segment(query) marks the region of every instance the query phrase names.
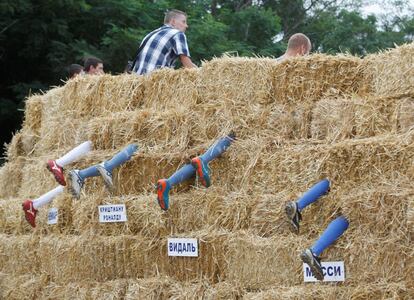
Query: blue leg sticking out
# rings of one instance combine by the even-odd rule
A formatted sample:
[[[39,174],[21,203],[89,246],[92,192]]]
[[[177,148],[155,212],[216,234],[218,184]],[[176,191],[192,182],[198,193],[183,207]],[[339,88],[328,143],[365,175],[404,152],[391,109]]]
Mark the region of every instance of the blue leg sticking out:
[[[89,177],[93,177],[101,175],[108,190],[112,191],[113,187],[112,174],[113,169],[128,161],[137,150],[138,146],[135,144],[130,144],[118,153],[111,159],[100,164],[81,170],[73,170],[69,172],[70,184],[69,189],[72,194],[76,199],[80,199],[80,192],[84,184],[85,179]]]
[[[291,231],[295,233],[299,233],[299,224],[302,218],[301,211],[306,207],[312,203],[316,201],[322,196],[328,193],[330,183],[328,179],[324,179],[310,188],[301,198],[296,201],[291,201],[286,204],[285,210],[289,223]]]
[[[345,232],[349,225],[348,221],[345,217],[341,216],[331,222],[326,229],[315,243],[313,244],[311,248],[305,249],[301,255],[301,259],[308,264],[314,276],[319,280],[323,280],[324,277],[322,268],[320,258],[321,253],[335,241]]]
[[[160,179],[157,183],[157,199],[161,209],[168,210],[169,206],[169,192],[172,187],[190,178],[196,174],[200,182],[203,186],[208,187],[211,185],[210,174],[208,163],[226,151],[227,149],[235,139],[235,135],[232,133],[220,139],[209,148],[203,155],[193,158],[190,164],[184,166],[167,179]]]

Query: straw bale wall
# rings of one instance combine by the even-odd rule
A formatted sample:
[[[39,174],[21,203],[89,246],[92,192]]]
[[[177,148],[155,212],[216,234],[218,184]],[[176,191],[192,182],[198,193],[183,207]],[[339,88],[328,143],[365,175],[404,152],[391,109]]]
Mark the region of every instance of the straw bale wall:
[[[215,58],[194,70],[158,70],[147,76],[123,75],[78,77],[41,95],[30,96],[26,101],[26,112],[22,128],[7,147],[7,162],[0,170],[0,299],[359,299],[414,299],[414,188],[414,85],[409,67],[414,49],[412,44],[361,59],[350,56],[330,56],[319,54],[278,63],[274,59],[229,57]],[[39,210],[35,228],[30,228],[21,211],[22,200],[35,198],[56,187],[57,183],[45,167],[48,159],[57,158],[85,140],[92,140],[93,151],[64,170],[82,169],[109,159],[127,144],[137,143],[140,149],[129,162],[114,170],[115,193],[109,195],[100,177],[87,179],[79,200],[74,200],[67,189],[51,203]],[[339,215],[347,216],[351,224],[344,236],[323,252],[323,261],[344,260],[346,268],[346,281],[341,284],[303,284],[302,263],[298,254],[314,242],[330,222]],[[193,179],[174,188],[170,194],[170,210],[161,211],[156,201],[155,183],[161,178],[167,178],[193,157],[203,153],[216,139],[234,130],[238,138],[225,154],[210,163],[213,186],[208,189],[199,186]],[[323,177],[331,181],[331,192],[303,211],[300,236],[289,232],[284,211],[285,202],[298,198],[311,186]],[[167,257],[167,241],[169,237],[198,237],[200,254],[198,258]],[[128,223],[99,224],[98,206],[105,204],[126,204]],[[58,208],[58,225],[47,225],[47,213],[51,207]]]
[[[324,285],[323,287],[310,285],[298,287],[283,287],[273,288],[263,292],[251,292],[244,295],[243,299],[248,300],[277,300],[290,299],[295,300],[306,299],[325,300],[348,299],[360,300],[369,299],[411,299],[412,294],[404,283],[399,283],[377,282],[379,283],[350,286],[345,287],[340,285]]]

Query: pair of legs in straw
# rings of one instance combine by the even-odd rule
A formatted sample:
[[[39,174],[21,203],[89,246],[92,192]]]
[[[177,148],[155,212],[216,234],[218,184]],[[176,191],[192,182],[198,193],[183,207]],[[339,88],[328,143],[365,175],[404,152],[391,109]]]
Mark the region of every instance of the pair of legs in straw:
[[[324,277],[320,257],[323,251],[327,248],[343,234],[350,224],[345,217],[341,216],[331,222],[316,242],[311,247],[304,250],[301,254],[301,259],[309,265],[314,276],[319,280],[323,280]],[[298,234],[299,232],[299,227],[302,217],[301,213],[304,208],[315,202],[321,197],[329,192],[330,184],[328,180],[324,179],[309,189],[301,198],[296,201],[291,201],[286,204],[285,211],[292,231]]]
[[[227,150],[227,149],[235,139],[235,133],[231,133],[218,140],[202,155],[192,159],[190,164],[187,164],[174,173],[167,179],[160,179],[157,183],[157,197],[158,203],[163,210],[168,210],[169,206],[169,193],[172,187],[187,180],[195,175],[198,180],[203,186],[207,188],[211,185],[209,163],[211,161]]]
[[[60,186],[57,187],[36,199],[32,200],[26,200],[22,204],[26,219],[32,227],[35,227],[35,219],[39,208],[49,203],[57,196],[63,192],[66,184],[63,168],[67,165],[79,159],[91,151],[92,145],[91,141],[87,141],[73,149],[57,160],[49,160],[47,163],[47,169],[51,171]],[[129,160],[136,151],[138,147],[134,144],[130,144],[118,153],[112,158],[112,159],[82,170],[74,170],[69,172],[69,184],[68,188],[74,197],[79,199],[81,190],[84,184],[85,179],[89,177],[100,176],[103,178],[105,185],[111,192],[113,188],[112,173],[113,169]]]

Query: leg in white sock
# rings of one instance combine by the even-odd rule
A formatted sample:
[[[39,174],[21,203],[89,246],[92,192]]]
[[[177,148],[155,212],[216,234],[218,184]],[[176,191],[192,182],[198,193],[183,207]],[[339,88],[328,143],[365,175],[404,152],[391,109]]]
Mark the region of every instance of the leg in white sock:
[[[92,150],[92,142],[90,141],[86,141],[73,149],[60,158],[56,160],[56,164],[61,167],[63,167],[66,165],[71,163],[85,155]]]
[[[43,195],[33,201],[33,208],[37,210],[39,208],[47,204],[53,200],[56,196],[63,192],[64,188],[63,186],[59,186],[57,187]]]

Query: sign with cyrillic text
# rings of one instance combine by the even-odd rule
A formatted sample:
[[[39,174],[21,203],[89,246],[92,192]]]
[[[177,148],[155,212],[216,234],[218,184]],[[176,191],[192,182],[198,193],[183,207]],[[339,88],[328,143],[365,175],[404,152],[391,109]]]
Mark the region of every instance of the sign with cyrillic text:
[[[342,261],[336,261],[332,262],[321,262],[324,277],[323,281],[326,282],[332,282],[345,281],[345,273],[344,262]],[[318,281],[313,275],[311,270],[307,264],[303,263],[304,282],[318,282]]]
[[[52,225],[57,224],[58,222],[58,209],[56,208],[50,208],[48,212],[48,217],[47,224]]]
[[[167,244],[168,252],[168,256],[175,256],[194,257],[198,257],[198,243],[197,239],[191,238],[168,238]]]
[[[98,206],[99,214],[99,222],[102,223],[122,222],[126,222],[127,221],[126,208],[125,204],[118,204],[114,205],[110,204],[111,205],[102,205]]]

